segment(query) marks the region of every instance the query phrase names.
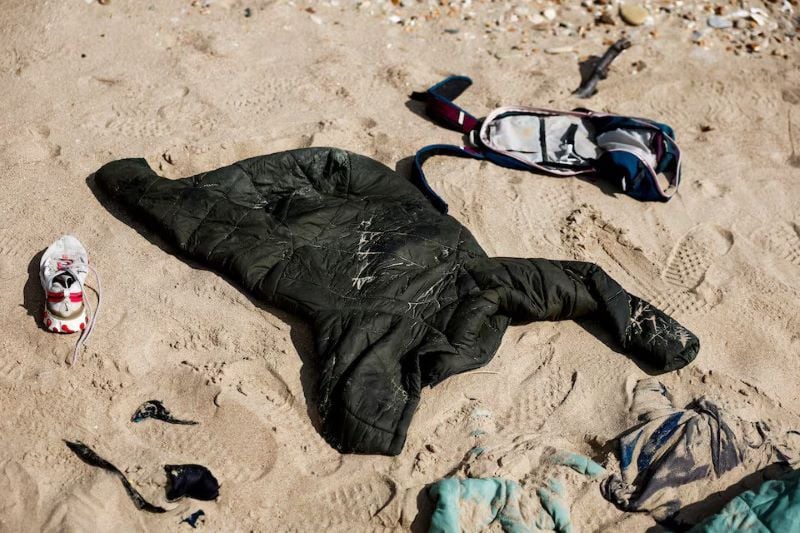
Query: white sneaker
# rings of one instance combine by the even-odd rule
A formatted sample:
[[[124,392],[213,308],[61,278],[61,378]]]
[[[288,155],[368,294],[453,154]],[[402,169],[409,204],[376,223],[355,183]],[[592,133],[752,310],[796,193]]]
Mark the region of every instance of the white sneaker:
[[[81,333],[73,355],[72,363],[74,364],[81,347],[90,335],[100,309],[100,281],[94,268],[89,265],[87,252],[75,236],[65,235],[56,240],[43,254],[40,264],[40,280],[45,292],[46,299],[43,316],[44,324],[49,331],[60,333]],[[91,305],[85,291],[85,280],[90,270],[95,273],[98,285],[98,306],[92,318]]]

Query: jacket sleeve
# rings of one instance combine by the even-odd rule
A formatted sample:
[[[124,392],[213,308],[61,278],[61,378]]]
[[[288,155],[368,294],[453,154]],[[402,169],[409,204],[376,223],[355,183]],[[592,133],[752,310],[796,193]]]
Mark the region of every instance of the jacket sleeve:
[[[600,318],[606,329],[626,352],[637,356],[654,370],[671,371],[689,364],[699,352],[699,341],[696,336],[673,319],[646,301],[625,291],[620,285],[595,264],[575,261],[556,261],[539,259],[492,258],[474,261],[467,270],[481,289],[497,297],[498,312],[507,315],[513,322],[524,323],[540,320],[559,320],[591,315]]]

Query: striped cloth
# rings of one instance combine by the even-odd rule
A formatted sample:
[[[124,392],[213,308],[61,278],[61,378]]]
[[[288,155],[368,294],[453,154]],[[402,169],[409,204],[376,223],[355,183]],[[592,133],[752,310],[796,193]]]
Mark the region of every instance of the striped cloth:
[[[604,497],[625,511],[649,511],[657,521],[670,524],[695,522],[690,516],[678,516],[680,511],[710,495],[714,488],[708,482],[727,478],[726,474],[743,464],[742,473],[750,472],[774,462],[785,462],[788,458],[774,446],[764,424],[748,422],[724,412],[710,400],[703,398],[694,401],[684,409],[675,408],[666,388],[655,379],[649,378],[637,382],[632,409],[642,423],[619,438],[620,474],[612,474],[600,485]],[[693,509],[691,514],[696,515],[698,509]]]

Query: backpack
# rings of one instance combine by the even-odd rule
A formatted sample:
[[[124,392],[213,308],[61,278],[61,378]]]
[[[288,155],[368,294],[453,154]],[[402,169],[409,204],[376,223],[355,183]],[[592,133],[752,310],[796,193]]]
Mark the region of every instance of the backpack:
[[[522,106],[501,107],[493,111],[481,121],[452,102],[472,84],[472,80],[464,76],[451,76],[422,92],[412,92],[411,99],[425,103],[427,115],[437,123],[465,134],[470,142],[464,147],[442,144],[425,146],[416,153],[412,170],[412,180],[431,197],[434,204],[440,211],[447,213],[447,203],[429,187],[422,168],[425,160],[434,155],[450,155],[486,160],[511,169],[526,170],[557,176],[590,175],[612,183],[621,192],[642,201],[668,201],[677,191],[680,180],[680,154],[671,126],[647,119],[595,112],[581,108],[568,112]]]

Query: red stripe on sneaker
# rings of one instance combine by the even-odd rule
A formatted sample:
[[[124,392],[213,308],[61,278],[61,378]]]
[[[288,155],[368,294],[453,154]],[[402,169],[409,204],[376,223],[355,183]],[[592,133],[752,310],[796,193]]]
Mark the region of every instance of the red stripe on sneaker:
[[[56,303],[64,300],[66,294],[62,293],[47,292],[47,301],[52,303]],[[82,292],[68,294],[71,302],[75,303],[79,303],[83,301],[83,296]]]

